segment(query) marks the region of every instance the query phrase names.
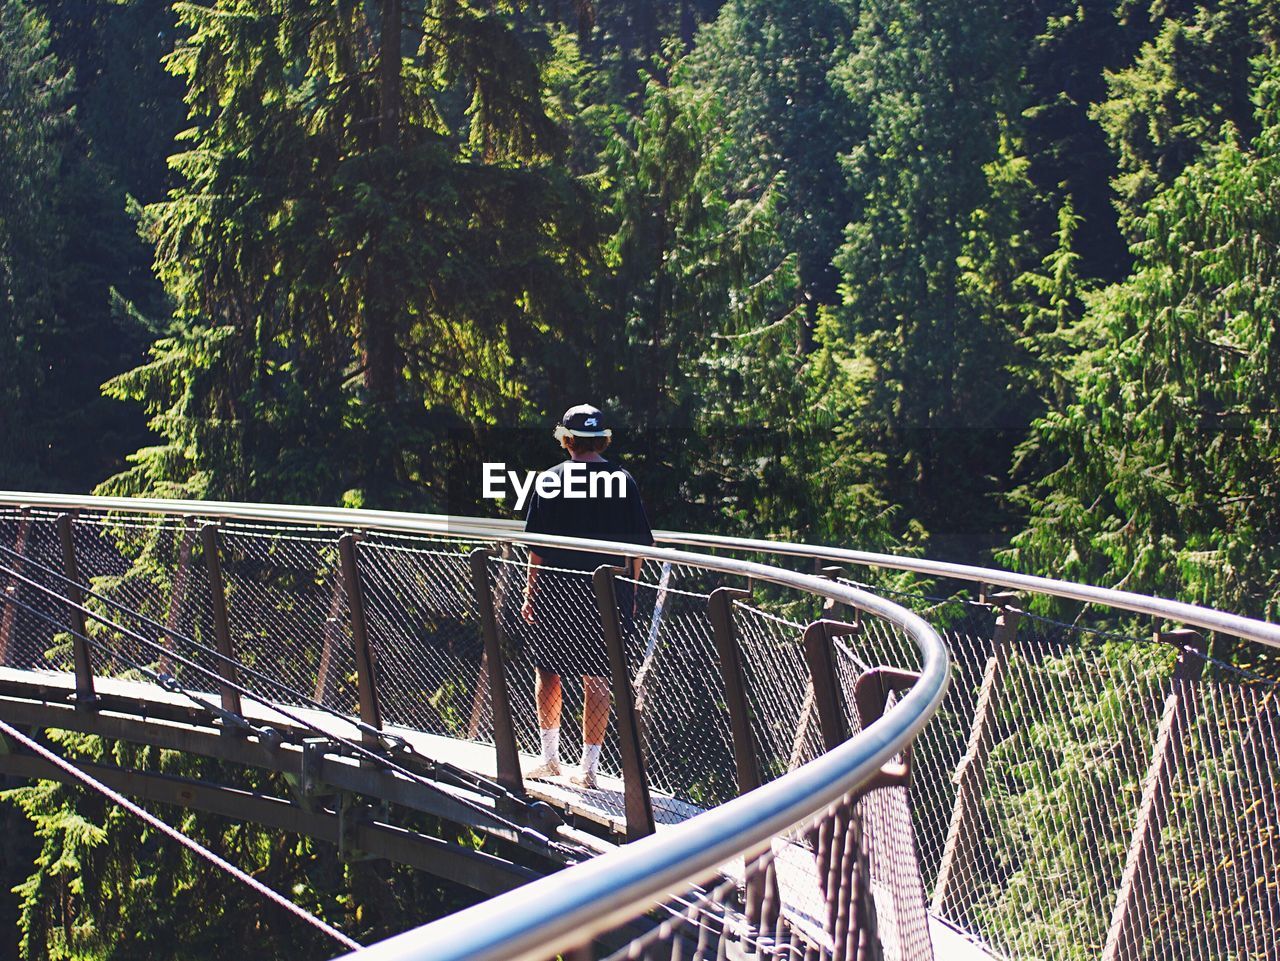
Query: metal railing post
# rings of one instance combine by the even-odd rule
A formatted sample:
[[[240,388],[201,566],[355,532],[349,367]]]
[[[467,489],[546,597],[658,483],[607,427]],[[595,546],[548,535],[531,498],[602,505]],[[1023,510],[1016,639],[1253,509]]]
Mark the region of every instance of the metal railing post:
[[[936,915],[953,918],[963,879],[971,873],[975,851],[979,842],[979,829],[986,764],[994,741],[998,699],[1003,686],[1009,658],[1021,616],[1019,594],[1004,592],[984,597],[997,610],[992,653],[985,666],[965,755],[961,759],[952,779],[958,788],[936,879],[931,909]]]
[[[488,561],[493,552],[487,548],[476,548],[469,554],[474,588],[484,646],[496,756],[497,781],[509,791],[522,794],[524,788],[505,673],[502,627],[497,617],[495,603],[489,579]]]
[[[837,961],[843,961],[850,918],[854,866],[860,853],[846,849],[853,833],[860,844],[861,833],[851,827],[861,816],[850,797],[845,797],[832,807],[810,836],[814,846],[820,885],[824,896],[826,929],[832,935]],[[803,647],[812,689],[812,704],[817,713],[825,752],[834,750],[851,737],[851,731],[844,697],[839,684],[835,659],[834,638],[860,632],[857,625],[821,618],[808,625],[803,634]],[[802,715],[801,724],[808,722]]]
[[[1201,677],[1205,639],[1196,631],[1180,629],[1155,634],[1155,641],[1174,645],[1179,651],[1173,674],[1172,691],[1166,698],[1154,745],[1151,762],[1145,775],[1142,794],[1102,957],[1103,961],[1112,961],[1137,956],[1147,934],[1150,912],[1144,909],[1149,902],[1161,833],[1168,817],[1171,788],[1181,742],[1195,720],[1196,697],[1190,686]]]
[[[360,714],[362,723],[381,731],[382,725],[376,682],[376,667],[368,636],[363,593],[355,549],[356,537],[348,532],[338,540],[341,568],[346,588],[357,680]],[[362,740],[367,744],[378,745],[379,737],[366,729],[362,734]]]
[[[240,693],[230,685],[238,683],[234,652],[229,624],[224,581],[220,556],[218,525],[214,523],[207,523],[201,529],[200,533],[208,577],[212,618],[217,648],[221,656],[218,665],[218,673],[228,683],[220,685],[222,707],[231,714],[242,715]],[[225,727],[223,733],[233,733],[233,728]]]
[[[720,663],[730,724],[733,751],[740,795],[757,788],[762,782],[750,721],[750,711],[745,679],[733,616],[733,601],[750,596],[745,590],[720,586],[712,591],[707,602],[708,614]]]
[[[8,666],[8,650],[17,611],[16,604],[20,590],[20,581],[15,577],[10,577],[4,592],[8,601],[0,612],[0,666]],[[18,575],[22,572],[26,549],[30,531],[31,519],[28,511],[23,510],[14,544],[14,551],[18,556],[13,559],[12,568]]]
[[[813,704],[817,711],[825,751],[833,750],[851,737],[846,706],[838,684],[833,642],[836,637],[857,633],[860,629],[857,625],[826,619],[820,619],[809,624],[803,635],[803,646],[813,691]]]
[[[87,636],[87,626],[82,608],[83,600],[79,585],[80,581],[74,546],[72,515],[65,513],[59,515],[56,523],[62,551],[64,576],[70,581],[66,586],[69,620],[76,634],[72,641],[74,666],[76,682],[75,702],[77,707],[90,708],[96,701],[92,662]]]
[[[467,729],[469,739],[476,740],[486,719],[492,723],[492,715],[486,713],[491,703],[489,687],[489,657],[486,651],[482,656],[480,667],[477,672],[470,716]],[[500,576],[497,580],[496,590],[491,589],[491,605],[500,624],[500,616],[496,613],[505,610],[504,579]],[[500,551],[504,560],[509,560],[511,553],[511,546],[509,542],[504,542]],[[496,556],[496,551],[490,547],[490,556]]]
[[[750,720],[751,714],[747,695],[745,678],[733,615],[734,600],[749,598],[749,591],[721,586],[712,591],[707,600],[708,614],[720,663],[730,724],[733,751],[740,795],[756,789],[762,782]],[[766,870],[752,869],[752,865],[770,850],[769,845],[744,855],[744,862],[747,866],[745,881],[745,908],[748,922],[763,931],[770,925],[768,905],[778,902],[776,878]]]
[[[635,708],[635,697],[627,664],[614,583],[614,575],[628,573],[625,569],[603,564],[594,571],[592,580],[600,613],[604,638],[610,663],[613,698],[617,709],[620,751],[623,771],[627,840],[632,841],[654,833],[655,829],[652,801],[647,781],[642,740]]]

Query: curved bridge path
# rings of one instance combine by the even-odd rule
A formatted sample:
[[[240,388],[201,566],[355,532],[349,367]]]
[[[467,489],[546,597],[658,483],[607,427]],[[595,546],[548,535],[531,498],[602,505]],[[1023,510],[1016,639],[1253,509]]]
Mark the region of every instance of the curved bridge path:
[[[581,575],[544,569],[532,625],[518,614],[529,545],[565,543],[494,521],[296,507],[9,494],[0,494],[0,773],[22,778],[78,776],[39,750],[43,731],[67,728],[216,759],[223,769],[275,772],[275,792],[104,764],[75,766],[104,790],[312,835],[338,845],[344,856],[392,858],[498,897],[361,953],[386,958],[710,957],[879,958],[1270,958],[1280,930],[1280,821],[1275,626],[1169,601],[1004,572],[818,547],[664,532],[658,549],[575,541],[575,545],[644,558],[640,577],[601,563],[582,609]],[[564,643],[567,615],[586,620],[609,656],[611,713],[597,789],[523,776],[540,758],[529,651]],[[564,757],[576,757],[583,684],[564,677]],[[870,586],[885,570],[914,571],[918,594]],[[448,841],[466,827],[488,838],[483,852]]]

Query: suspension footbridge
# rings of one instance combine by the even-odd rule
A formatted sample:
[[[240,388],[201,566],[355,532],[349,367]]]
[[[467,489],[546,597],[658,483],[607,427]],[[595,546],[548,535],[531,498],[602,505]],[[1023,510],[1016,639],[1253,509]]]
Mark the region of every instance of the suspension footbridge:
[[[0,493],[0,774],[79,782],[119,802],[154,801],[322,838],[350,857],[392,859],[492,896],[474,907],[371,946],[330,928],[335,950],[373,959],[724,958],[855,959],[1275,959],[1280,932],[1280,754],[1277,744],[1277,626],[1173,601],[987,569],[813,546],[660,531],[656,548],[573,541],[602,554],[585,607],[567,572],[540,571],[540,615],[520,615],[529,548],[568,544],[500,521],[319,508]],[[588,627],[608,653],[611,713],[597,786],[526,776],[540,754],[530,651],[558,644],[566,611]],[[45,736],[63,729],[210,758],[207,777],[183,778],[144,766],[67,761]],[[962,590],[937,597],[885,588],[884,571],[907,571]],[[245,790],[230,773],[244,768],[275,773],[283,791]],[[582,685],[566,676],[564,717],[582,717]],[[640,575],[602,562],[618,552],[643,559]],[[451,840],[468,831],[486,839],[481,849]]]

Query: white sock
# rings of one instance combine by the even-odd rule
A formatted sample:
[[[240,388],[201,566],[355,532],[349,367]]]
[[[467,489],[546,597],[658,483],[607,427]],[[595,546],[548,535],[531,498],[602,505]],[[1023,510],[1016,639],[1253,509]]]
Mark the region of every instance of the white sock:
[[[559,749],[560,731],[559,727],[547,729],[540,729],[543,760],[559,763]]]
[[[599,761],[601,750],[601,744],[584,744],[581,766],[585,772],[595,772]]]

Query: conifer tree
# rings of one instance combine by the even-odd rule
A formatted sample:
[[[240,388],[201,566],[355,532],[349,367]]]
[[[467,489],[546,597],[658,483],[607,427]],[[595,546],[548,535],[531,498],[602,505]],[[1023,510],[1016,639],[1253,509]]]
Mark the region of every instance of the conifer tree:
[[[1280,214],[1275,187],[1280,180],[1280,129],[1274,61],[1260,60],[1256,122],[1263,130],[1249,145],[1228,125],[1219,144],[1144,205],[1133,226],[1142,238],[1132,247],[1136,265],[1131,278],[1088,297],[1088,311],[1078,334],[1088,345],[1070,371],[1074,401],[1039,420],[1029,450],[1056,456],[1056,468],[1020,492],[1032,519],[1006,558],[1026,570],[1053,570],[1061,577],[1168,595],[1260,617],[1274,618],[1280,610],[1280,560],[1274,546],[1280,542],[1280,425],[1275,400],[1280,394],[1280,370],[1277,366],[1278,270],[1275,251],[1280,240]]]
[[[74,75],[52,50],[47,19],[25,0],[0,1],[0,445],[0,486],[84,490],[109,469],[117,454],[119,417],[98,395],[97,384],[120,368],[135,345],[112,319],[110,290],[119,280],[122,218],[113,217],[111,187],[73,110]]]
[[[855,211],[836,263],[842,278],[843,307],[830,313],[821,329],[827,378],[820,400],[850,432],[849,457],[865,456],[865,479],[931,532],[964,535],[954,550],[980,549],[991,531],[991,500],[1008,458],[1014,432],[1026,422],[1028,403],[1015,336],[1022,323],[1015,284],[1035,255],[1022,221],[1031,198],[1019,149],[1022,94],[1012,28],[1000,4],[953,6],[910,0],[870,0],[861,5],[850,58],[841,75],[865,126],[855,134],[849,159]]]
[[[104,488],[116,492],[171,491],[204,496],[303,498],[389,504],[407,499],[444,504],[443,468],[432,449],[452,426],[514,416],[523,405],[523,366],[542,362],[536,341],[569,317],[583,245],[579,193],[550,163],[561,145],[542,105],[541,64],[548,50],[537,27],[512,8],[450,3],[412,10],[393,0],[381,4],[220,0],[177,6],[187,36],[168,61],[186,86],[191,126],[172,162],[183,181],[168,200],[148,207],[143,225],[156,248],[156,270],[174,303],[175,323],[143,366],[111,382],[111,393],[145,404],[162,443],[137,453],[133,467]]]

